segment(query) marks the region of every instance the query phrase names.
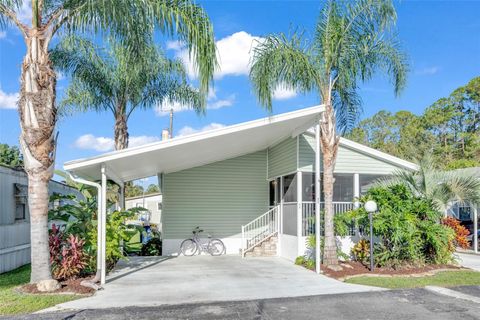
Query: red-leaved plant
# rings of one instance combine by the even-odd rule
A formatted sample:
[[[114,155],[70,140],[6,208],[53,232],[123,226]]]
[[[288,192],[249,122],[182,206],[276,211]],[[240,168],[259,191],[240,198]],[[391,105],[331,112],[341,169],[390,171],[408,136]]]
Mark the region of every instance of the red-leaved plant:
[[[456,237],[455,238],[455,245],[464,249],[466,249],[470,247],[470,243],[467,238],[467,237],[470,233],[468,229],[465,226],[461,225],[460,221],[452,217],[446,217],[442,219],[442,224],[447,226],[453,229],[455,232]]]
[[[53,277],[58,280],[62,280],[74,278],[80,274],[83,269],[87,266],[87,257],[84,253],[83,246],[85,242],[72,234],[67,236],[53,223],[49,236],[50,258],[50,262],[51,264]]]

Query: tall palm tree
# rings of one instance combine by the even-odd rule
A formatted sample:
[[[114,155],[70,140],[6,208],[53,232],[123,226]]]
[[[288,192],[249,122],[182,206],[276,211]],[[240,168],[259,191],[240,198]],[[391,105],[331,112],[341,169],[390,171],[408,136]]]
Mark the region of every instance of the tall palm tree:
[[[393,176],[376,181],[374,185],[381,186],[389,186],[398,184],[402,184],[409,188],[413,194],[424,198],[430,200],[437,210],[441,213],[445,213],[449,205],[453,202],[457,202],[464,203],[468,202],[476,204],[480,204],[480,177],[469,175],[457,170],[447,171],[440,170],[436,167],[434,159],[431,155],[427,155],[418,162],[418,171],[406,171],[400,170],[395,172]]]
[[[355,2],[338,2],[329,0],[321,12],[311,44],[303,41],[302,36],[295,33],[290,39],[284,35],[270,35],[260,41],[254,49],[250,74],[255,93],[259,100],[268,110],[272,110],[272,96],[275,89],[281,86],[304,93],[313,91],[317,93],[325,107],[320,120],[321,145],[323,161],[323,187],[325,203],[325,235],[324,260],[327,265],[338,265],[333,224],[333,208],[332,203],[334,179],[333,175],[339,142],[337,127],[342,130],[348,130],[355,123],[361,110],[361,102],[357,92],[359,82],[371,79],[377,70],[383,71],[392,78],[395,94],[399,94],[406,82],[407,66],[406,55],[401,52],[397,41],[390,31],[396,20],[396,12],[391,0],[359,0]]]
[[[114,128],[115,150],[128,148],[128,120],[132,113],[139,108],[149,108],[167,101],[175,101],[187,105],[192,105],[199,113],[204,110],[205,96],[187,84],[185,67],[182,61],[169,59],[151,41],[147,41],[143,46],[132,52],[113,38],[108,38],[108,46],[104,48],[98,48],[90,41],[75,36],[65,37],[51,53],[51,58],[55,66],[65,72],[71,73],[72,79],[61,106],[67,109],[87,111],[92,109],[98,111],[109,111],[113,114],[115,122]]]
[[[47,219],[48,203],[48,182],[52,176],[54,167],[56,146],[55,126],[57,121],[56,94],[56,77],[49,54],[49,46],[53,37],[62,33],[85,32],[96,33],[103,30],[116,35],[133,49],[135,40],[153,31],[156,25],[162,33],[170,36],[177,35],[180,40],[185,43],[190,53],[194,58],[199,75],[200,91],[206,95],[217,64],[213,28],[205,11],[191,0],[116,0],[104,1],[82,0],[32,0],[27,2],[31,7],[32,18],[30,23],[21,22],[18,12],[26,0],[0,0],[0,28],[4,28],[8,25],[18,28],[26,44],[26,51],[21,69],[21,85],[18,106],[21,130],[20,143],[24,158],[29,186],[28,196],[30,209],[32,266],[31,279],[33,283],[51,279],[49,260]]]

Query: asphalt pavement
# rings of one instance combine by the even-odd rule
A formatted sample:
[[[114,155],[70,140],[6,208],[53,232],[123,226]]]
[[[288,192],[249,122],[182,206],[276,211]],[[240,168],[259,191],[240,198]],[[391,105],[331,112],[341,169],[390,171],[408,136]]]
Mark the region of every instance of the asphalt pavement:
[[[136,307],[78,310],[69,312],[36,314],[2,318],[1,319],[76,319],[120,320],[125,319],[193,319],[197,320],[210,319],[267,319],[271,320],[290,319],[309,319],[362,320],[391,319],[399,320],[414,319],[430,320],[451,319],[467,320],[472,319],[480,319],[480,304],[470,301],[440,294],[424,289],[409,289],[407,290],[397,290],[343,294],[339,294],[273,299],[260,299],[248,301],[237,301],[200,304],[189,304],[170,306],[146,307]],[[468,294],[472,297],[480,297],[480,287],[461,287],[451,289],[464,294]]]

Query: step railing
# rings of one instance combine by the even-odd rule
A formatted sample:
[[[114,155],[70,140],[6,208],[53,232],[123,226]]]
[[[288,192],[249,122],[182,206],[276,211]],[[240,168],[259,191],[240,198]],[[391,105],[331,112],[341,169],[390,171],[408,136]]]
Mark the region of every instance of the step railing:
[[[302,236],[307,236],[315,234],[315,202],[302,202]],[[337,202],[333,201],[333,208],[334,214],[338,214],[349,211],[354,209],[354,202]],[[351,236],[355,235],[355,230],[352,226],[347,233]],[[320,206],[320,210],[325,210],[325,203],[321,201]],[[320,231],[323,233],[323,230]]]
[[[242,249],[241,253],[243,258],[245,255],[245,253],[269,238],[279,232],[280,207],[276,206],[271,209],[257,218],[245,225],[242,225]]]

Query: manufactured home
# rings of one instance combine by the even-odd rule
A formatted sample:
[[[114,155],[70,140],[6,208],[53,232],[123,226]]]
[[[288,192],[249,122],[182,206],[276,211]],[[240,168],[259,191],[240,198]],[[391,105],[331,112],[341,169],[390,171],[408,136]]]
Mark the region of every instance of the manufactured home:
[[[107,153],[91,158],[66,162],[64,168],[75,176],[105,184],[109,178],[122,186],[126,181],[157,175],[162,196],[163,254],[168,255],[178,254],[182,240],[191,237],[192,230],[198,226],[225,243],[227,254],[247,253],[274,237],[279,241],[274,247],[276,255],[292,260],[305,252],[305,238],[314,232],[315,200],[319,208],[323,205],[321,193],[316,201],[316,190],[320,189],[315,180],[316,163],[320,163],[321,151],[315,129],[320,113],[324,110],[322,105],[217,129],[162,141],[138,147]],[[335,170],[334,201],[334,210],[339,213],[353,208],[353,200],[364,193],[375,179],[392,174],[396,170],[415,170],[417,165],[346,139],[341,138]],[[352,239],[340,239],[347,251]]]
[[[28,180],[26,172],[20,168],[13,168],[0,165],[0,273],[9,271],[29,263],[31,258],[30,241],[30,216],[28,206]],[[74,194],[78,199],[83,199],[83,195],[78,190],[63,183],[51,180],[49,184],[49,191],[50,195],[55,193],[60,194]],[[52,203],[51,205],[60,205],[61,203]]]

